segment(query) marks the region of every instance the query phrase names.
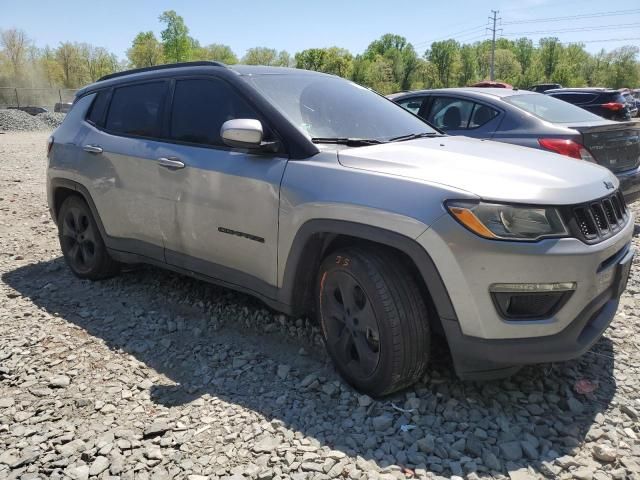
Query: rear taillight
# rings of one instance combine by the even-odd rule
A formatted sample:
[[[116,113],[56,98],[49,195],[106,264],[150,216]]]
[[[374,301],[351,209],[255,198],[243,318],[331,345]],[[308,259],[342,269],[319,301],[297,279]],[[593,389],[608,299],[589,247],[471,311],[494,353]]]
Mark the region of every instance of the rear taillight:
[[[54,141],[54,137],[52,136],[50,136],[47,141],[47,157],[50,155]]]
[[[540,145],[544,148],[559,154],[586,161],[595,162],[595,160],[589,151],[582,145],[574,141],[566,139],[542,138],[538,140]]]
[[[619,111],[625,108],[625,106],[623,103],[615,102],[610,102],[601,105],[603,109],[604,108],[611,111]]]

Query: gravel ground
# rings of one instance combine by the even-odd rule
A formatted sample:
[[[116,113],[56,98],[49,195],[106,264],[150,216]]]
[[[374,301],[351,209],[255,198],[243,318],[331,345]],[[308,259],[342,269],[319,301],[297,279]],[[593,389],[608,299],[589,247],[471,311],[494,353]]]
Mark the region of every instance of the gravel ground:
[[[636,265],[616,318],[604,338],[585,357],[568,363],[527,367],[506,382],[463,383],[454,378],[446,350],[436,345],[432,368],[418,386],[378,402],[358,394],[339,380],[318,341],[318,330],[306,321],[273,313],[249,297],[146,266],[96,284],[74,278],[64,265],[46,205],[44,187],[46,132],[0,134],[0,478],[238,479],[417,478],[509,478],[518,480],[539,478],[614,479],[640,478],[640,399],[639,320],[640,270]]]
[[[0,109],[0,132],[25,131],[36,131],[45,130],[49,131],[61,124],[66,114],[57,112],[49,112],[40,114],[33,116],[20,110],[12,109]]]

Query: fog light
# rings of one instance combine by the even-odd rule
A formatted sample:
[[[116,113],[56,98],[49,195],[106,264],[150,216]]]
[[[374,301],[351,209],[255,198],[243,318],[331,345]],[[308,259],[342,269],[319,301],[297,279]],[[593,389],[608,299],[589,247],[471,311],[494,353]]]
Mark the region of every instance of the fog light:
[[[563,283],[554,283],[506,284],[495,284],[490,287],[491,296],[495,306],[501,316],[506,319],[513,320],[526,320],[545,319],[553,315],[563,306],[573,293],[576,287],[576,282],[565,282]]]

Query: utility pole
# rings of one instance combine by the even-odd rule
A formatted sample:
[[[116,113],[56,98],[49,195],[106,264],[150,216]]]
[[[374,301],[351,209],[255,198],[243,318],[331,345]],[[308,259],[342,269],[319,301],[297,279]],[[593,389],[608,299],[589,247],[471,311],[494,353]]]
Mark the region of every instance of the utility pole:
[[[490,79],[492,82],[495,78],[494,77],[495,51],[496,41],[497,21],[502,20],[496,16],[500,12],[496,10],[491,10],[492,16],[488,17],[492,23],[492,27],[487,27],[492,33],[492,48],[491,52],[490,75]]]

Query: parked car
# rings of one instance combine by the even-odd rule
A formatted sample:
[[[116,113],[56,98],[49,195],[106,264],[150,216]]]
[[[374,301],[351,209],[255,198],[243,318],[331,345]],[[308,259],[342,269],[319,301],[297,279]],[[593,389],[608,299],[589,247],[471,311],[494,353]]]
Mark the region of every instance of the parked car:
[[[524,90],[452,88],[450,89],[428,90],[389,95],[392,100],[449,134],[492,140],[551,151],[575,158],[598,163],[610,169],[618,178],[628,203],[640,197],[640,126],[632,122],[623,123],[610,121],[577,107],[548,96]]]
[[[46,108],[37,106],[26,106],[16,107],[10,106],[12,107],[8,107],[8,109],[15,109],[23,111],[33,116],[43,113],[49,112]]]
[[[510,89],[514,87],[510,84],[504,82],[490,81],[486,81],[477,82],[469,87],[488,88],[506,88]]]
[[[66,113],[70,110],[72,106],[72,102],[56,102],[54,106],[54,112],[65,113]]]
[[[512,374],[521,364],[566,360],[583,354],[599,339],[613,317],[628,277],[634,251],[631,245],[634,222],[611,172],[590,162],[579,162],[554,153],[442,134],[424,121],[368,89],[335,76],[305,70],[195,62],[114,73],[79,91],[73,108],[49,141],[47,179],[49,208],[58,227],[61,250],[71,271],[80,278],[100,279],[116,274],[122,263],[149,263],[256,295],[273,308],[292,315],[311,315],[318,318],[329,354],[346,380],[363,392],[378,396],[403,388],[421,378],[428,364],[431,336],[442,331],[451,350],[457,374],[464,378],[491,378]]]
[[[621,121],[630,120],[631,116],[629,109],[624,98],[621,93],[617,90],[601,88],[565,88],[561,89],[546,90],[544,94],[549,95],[577,106],[609,120]]]
[[[541,84],[537,84],[530,86],[529,90],[539,93],[543,93],[547,91],[547,90],[556,89],[561,89],[562,87],[563,86],[557,83],[539,83]]]
[[[636,98],[634,97],[629,89],[625,89],[620,91],[627,105],[631,117],[637,117],[639,112]]]

